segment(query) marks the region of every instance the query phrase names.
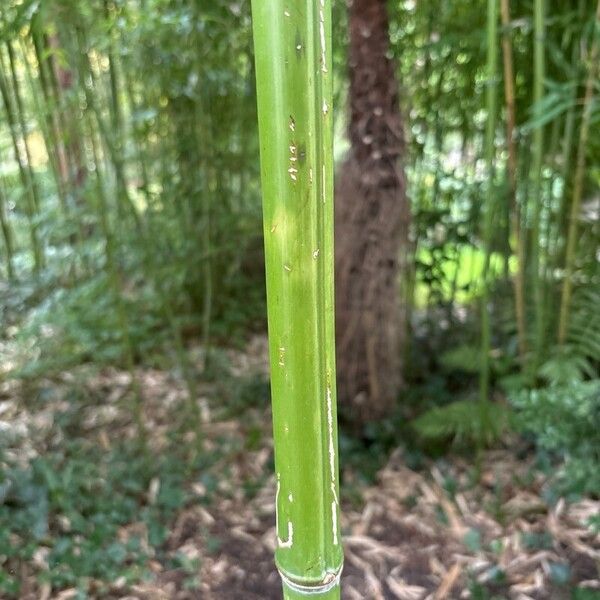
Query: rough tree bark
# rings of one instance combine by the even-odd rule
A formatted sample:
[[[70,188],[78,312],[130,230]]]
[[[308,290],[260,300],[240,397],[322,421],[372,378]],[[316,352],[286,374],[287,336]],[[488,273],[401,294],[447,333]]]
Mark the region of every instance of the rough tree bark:
[[[409,218],[409,209],[405,192],[405,178],[401,162],[405,147],[403,125],[399,105],[399,87],[395,74],[394,64],[389,55],[389,20],[385,0],[349,0],[350,47],[349,52],[350,80],[350,109],[349,132],[351,150],[338,175],[336,198],[336,296],[338,351],[339,395],[341,402],[351,407],[350,417],[357,424],[381,418],[390,412],[395,403],[402,383],[401,366],[401,347],[404,319],[399,300],[399,279],[402,251],[406,246]]]

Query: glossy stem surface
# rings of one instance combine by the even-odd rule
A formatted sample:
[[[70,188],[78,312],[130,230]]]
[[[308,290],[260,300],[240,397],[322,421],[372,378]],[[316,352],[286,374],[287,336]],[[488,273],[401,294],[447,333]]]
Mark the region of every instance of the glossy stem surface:
[[[295,599],[306,596],[332,600],[340,597],[338,580],[343,558],[339,516],[333,274],[333,182],[331,48],[331,10],[329,0],[252,0],[257,85],[267,285],[268,314],[276,480],[277,540],[276,563],[284,582],[284,598]]]

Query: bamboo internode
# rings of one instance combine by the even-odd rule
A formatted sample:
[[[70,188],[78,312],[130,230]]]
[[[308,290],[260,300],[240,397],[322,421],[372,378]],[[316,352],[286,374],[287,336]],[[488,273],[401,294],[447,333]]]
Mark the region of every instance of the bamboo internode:
[[[310,595],[325,599],[339,598],[339,577],[343,561],[339,513],[333,283],[333,182],[330,2],[325,0],[297,1],[292,2],[253,0],[253,11],[263,195],[263,214],[267,279],[269,335],[277,491],[277,540],[276,563],[282,576],[285,598],[298,598]]]

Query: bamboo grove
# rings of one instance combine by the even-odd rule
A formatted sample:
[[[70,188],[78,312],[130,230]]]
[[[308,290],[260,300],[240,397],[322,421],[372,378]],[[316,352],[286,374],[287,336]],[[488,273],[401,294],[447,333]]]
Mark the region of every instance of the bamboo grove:
[[[188,411],[180,421],[198,429],[195,381],[185,343],[190,334],[203,339],[205,369],[209,361],[213,319],[225,306],[217,298],[243,292],[243,248],[256,254],[258,235],[249,234],[259,222],[257,144],[247,126],[255,117],[249,17],[216,7],[212,13],[184,5],[150,11],[147,2],[120,4],[107,0],[100,2],[18,2],[2,4],[0,28],[0,204],[3,274],[13,292],[29,280],[60,314],[56,322],[60,334],[62,350],[58,362],[119,360],[133,375],[136,362],[147,362],[152,348],[165,347],[188,386]],[[234,19],[240,32],[232,46],[220,25],[224,15]],[[133,378],[132,410],[141,429],[142,391]],[[104,332],[89,346],[82,342],[80,326]],[[43,371],[57,367],[53,350],[42,348]],[[215,67],[221,62],[236,66],[225,74]],[[242,308],[232,319],[247,320]],[[179,46],[167,43],[177,34]],[[58,297],[69,290],[75,292],[66,299]],[[254,202],[242,202],[241,191]],[[80,311],[96,305],[85,317]]]
[[[562,366],[587,376],[594,372],[599,360],[597,308],[599,297],[598,138],[589,133],[598,124],[598,7],[596,2],[523,2],[490,0],[478,15],[465,18],[466,7],[461,4],[405,4],[397,13],[398,22],[417,17],[415,27],[397,31],[397,48],[409,111],[413,154],[410,169],[417,280],[422,280],[426,304],[448,306],[448,315],[470,295],[480,298],[480,392],[483,426],[489,394],[490,358],[494,349],[511,340],[503,350],[512,356],[520,373],[520,385],[536,385]],[[416,45],[422,50],[416,57],[417,69],[402,57]],[[513,298],[509,304],[493,297],[492,292]],[[420,302],[418,295],[409,299],[412,307]],[[476,247],[483,253],[477,257],[469,248]]]
[[[15,323],[36,337],[34,345],[23,344],[22,375],[30,377],[82,362],[125,364],[133,374],[137,363],[151,364],[163,350],[186,383],[189,396],[181,426],[199,422],[194,356],[189,341],[200,341],[203,367],[209,372],[213,347],[242,331],[264,325],[265,308],[254,55],[249,2],[201,4],[179,0],[9,0],[0,9],[0,269],[6,335]],[[600,361],[599,288],[599,47],[598,0],[491,0],[477,3],[405,0],[390,6],[390,46],[397,64],[408,145],[405,165],[411,210],[410,255],[400,288],[408,324],[405,370],[411,369],[411,339],[423,324],[429,336],[439,335],[440,313],[446,323],[464,322],[465,343],[475,350],[480,379],[481,423],[491,422],[488,398],[502,375],[525,387],[538,386],[559,370],[589,378]],[[332,71],[337,158],[344,147],[345,102],[348,90],[344,7],[334,5]],[[130,401],[143,438],[143,392],[134,380]],[[14,305],[25,306],[27,317],[15,316]]]

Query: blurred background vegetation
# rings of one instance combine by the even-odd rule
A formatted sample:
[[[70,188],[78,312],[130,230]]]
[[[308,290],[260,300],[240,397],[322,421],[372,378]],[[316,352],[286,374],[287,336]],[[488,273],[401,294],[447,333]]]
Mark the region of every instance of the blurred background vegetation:
[[[265,374],[240,375],[232,365],[230,350],[245,353],[248,341],[266,332],[258,144],[250,5],[248,1],[140,0],[3,0],[0,10],[0,408],[0,597],[19,597],[25,577],[16,565],[45,563],[28,571],[53,590],[73,587],[81,597],[93,596],[89,582],[143,579],[149,549],[138,540],[119,541],[116,531],[137,518],[147,523],[153,553],[164,544],[172,517],[195,497],[189,487],[201,483],[205,503],[220,485],[222,461],[261,444],[269,398]],[[404,446],[411,468],[433,458],[463,455],[472,465],[475,486],[485,448],[511,447],[517,458],[529,457],[547,475],[546,499],[600,497],[600,101],[597,10],[596,0],[555,0],[513,0],[492,8],[494,2],[402,0],[389,5],[387,58],[394,66],[406,141],[402,154],[409,220],[398,246],[403,251],[395,293],[404,318],[396,368],[403,372],[394,402],[375,421],[352,411],[352,398],[341,397],[341,461],[348,498],[357,486],[372,481],[393,448]],[[334,2],[336,160],[342,174],[350,146],[347,9]],[[244,423],[244,440],[208,442],[212,419],[233,419]],[[155,404],[149,400],[148,373],[169,375]],[[269,476],[270,462],[261,476],[248,482],[244,493],[253,496]],[[179,557],[189,580],[193,587],[195,566]],[[162,483],[149,502],[147,492],[158,479]],[[118,419],[104,414],[114,404]]]

